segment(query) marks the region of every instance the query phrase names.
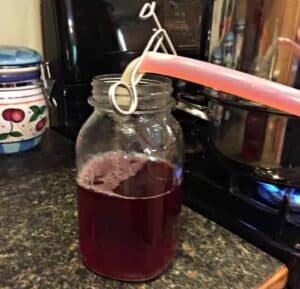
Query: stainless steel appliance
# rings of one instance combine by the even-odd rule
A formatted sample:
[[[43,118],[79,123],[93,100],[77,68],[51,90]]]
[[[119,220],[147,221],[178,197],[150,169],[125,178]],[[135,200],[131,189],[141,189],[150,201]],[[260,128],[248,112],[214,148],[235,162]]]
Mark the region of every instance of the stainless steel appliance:
[[[211,138],[216,149],[225,156],[231,159],[249,166],[258,167],[265,170],[289,168],[300,166],[300,152],[298,147],[300,132],[300,118],[247,102],[222,101],[217,99],[211,101],[209,111],[212,121],[212,131]]]

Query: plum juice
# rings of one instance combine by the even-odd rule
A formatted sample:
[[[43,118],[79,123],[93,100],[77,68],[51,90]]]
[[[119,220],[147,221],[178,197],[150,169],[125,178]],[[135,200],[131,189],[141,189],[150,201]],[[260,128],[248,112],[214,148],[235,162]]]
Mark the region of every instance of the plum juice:
[[[177,241],[177,220],[180,210],[182,196],[180,187],[181,179],[181,169],[177,169],[165,160],[150,160],[140,155],[133,155],[127,156],[122,151],[117,152],[109,152],[95,157],[87,163],[80,172],[77,179],[78,189],[79,233],[81,255],[86,265],[93,271],[103,276],[126,281],[140,281],[152,279],[162,273],[170,262],[176,251]]]

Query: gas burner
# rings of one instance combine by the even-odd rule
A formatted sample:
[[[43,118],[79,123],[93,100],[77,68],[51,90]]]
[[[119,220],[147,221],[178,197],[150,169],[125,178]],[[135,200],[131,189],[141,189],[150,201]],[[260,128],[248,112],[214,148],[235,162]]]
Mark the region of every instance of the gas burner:
[[[297,190],[293,188],[294,189],[291,189],[289,197],[289,206],[291,207],[292,211],[299,213],[300,213],[300,191]]]
[[[260,197],[266,202],[270,205],[277,207],[281,207],[283,205],[285,198],[287,198],[289,209],[295,213],[300,213],[300,191],[294,188],[285,187],[273,184],[262,182],[258,182],[257,187],[257,191]]]
[[[279,186],[267,183],[262,182],[258,182],[257,189],[257,191],[260,197],[264,199],[268,204],[278,207],[282,205],[286,193],[284,189],[279,188]]]

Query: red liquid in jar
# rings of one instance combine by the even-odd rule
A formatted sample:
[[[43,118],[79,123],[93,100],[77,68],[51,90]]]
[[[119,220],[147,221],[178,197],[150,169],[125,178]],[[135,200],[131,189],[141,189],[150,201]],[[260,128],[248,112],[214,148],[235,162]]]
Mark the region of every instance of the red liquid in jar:
[[[120,280],[139,281],[151,279],[163,272],[176,252],[177,242],[177,218],[180,212],[181,200],[180,177],[176,182],[175,169],[168,163],[160,160],[156,161],[149,161],[139,155],[120,165],[119,160],[123,158],[122,154],[113,157],[111,153],[106,153],[105,160],[101,159],[90,161],[86,168],[85,175],[86,181],[81,181],[79,176],[78,195],[79,224],[80,248],[83,260],[90,269],[101,275]],[[121,176],[122,170],[125,175],[122,181],[118,180]],[[113,193],[107,190],[114,186]],[[134,170],[130,172],[130,166],[135,166]],[[110,177],[115,177],[118,181],[114,182]],[[88,180],[89,185],[83,185]],[[92,171],[94,176],[89,178]],[[109,170],[109,176],[105,175]],[[103,191],[99,191],[102,187]]]

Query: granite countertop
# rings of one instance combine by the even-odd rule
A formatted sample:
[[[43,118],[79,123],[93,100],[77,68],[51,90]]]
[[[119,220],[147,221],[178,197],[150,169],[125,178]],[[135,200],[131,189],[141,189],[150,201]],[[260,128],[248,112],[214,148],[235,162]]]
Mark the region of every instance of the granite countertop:
[[[70,288],[87,289],[97,288],[124,289],[167,289],[171,288],[222,289],[254,288],[271,274],[277,271],[282,264],[278,261],[213,222],[208,220],[183,205],[180,230],[181,241],[177,255],[169,269],[162,276],[151,282],[143,283],[124,283],[103,278],[92,273],[84,266],[80,258],[77,233],[76,190],[74,179],[74,144],[53,131],[49,131],[46,136],[41,147],[22,154],[7,156],[0,156],[0,283],[1,289],[16,288],[44,289],[59,288],[66,289]]]

